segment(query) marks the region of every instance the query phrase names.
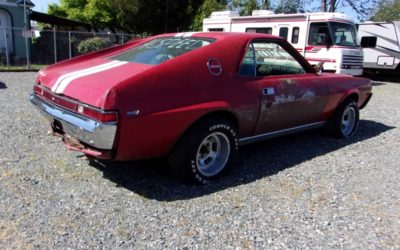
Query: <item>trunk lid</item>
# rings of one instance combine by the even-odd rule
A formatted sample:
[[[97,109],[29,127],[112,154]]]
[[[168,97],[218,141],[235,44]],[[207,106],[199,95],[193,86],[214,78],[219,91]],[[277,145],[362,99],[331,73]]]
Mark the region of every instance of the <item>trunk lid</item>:
[[[113,87],[120,83],[130,79],[151,67],[151,65],[140,64],[122,61],[112,60],[104,58],[96,58],[91,60],[87,60],[70,64],[53,65],[46,69],[39,72],[37,80],[41,85],[51,89],[52,92],[58,95],[63,95],[77,100],[95,107],[102,108],[106,106],[110,106],[110,103],[105,103],[109,95],[116,95],[113,91]]]

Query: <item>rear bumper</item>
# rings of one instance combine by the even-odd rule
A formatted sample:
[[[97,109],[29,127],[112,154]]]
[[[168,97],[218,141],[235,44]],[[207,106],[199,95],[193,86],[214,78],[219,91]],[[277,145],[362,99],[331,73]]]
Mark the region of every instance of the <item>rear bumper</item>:
[[[77,114],[54,105],[44,100],[34,93],[29,96],[30,100],[41,113],[52,123],[57,122],[57,129],[62,131],[66,135],[70,136],[92,147],[103,150],[110,150],[113,148],[117,127],[117,123],[102,123]]]

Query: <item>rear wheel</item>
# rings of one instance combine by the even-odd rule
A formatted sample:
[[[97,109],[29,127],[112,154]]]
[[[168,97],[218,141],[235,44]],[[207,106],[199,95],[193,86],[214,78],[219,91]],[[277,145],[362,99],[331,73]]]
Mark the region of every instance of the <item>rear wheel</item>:
[[[176,176],[182,181],[186,183],[190,183],[203,184],[218,178],[228,171],[231,166],[237,151],[237,145],[236,130],[230,122],[224,119],[214,118],[201,123],[194,127],[189,131],[184,136],[178,143],[171,153],[169,160],[169,165]]]
[[[351,99],[341,104],[334,114],[328,122],[326,128],[327,132],[331,135],[338,138],[345,138],[353,136],[356,132],[358,127],[359,121],[359,109],[357,104],[355,100]]]

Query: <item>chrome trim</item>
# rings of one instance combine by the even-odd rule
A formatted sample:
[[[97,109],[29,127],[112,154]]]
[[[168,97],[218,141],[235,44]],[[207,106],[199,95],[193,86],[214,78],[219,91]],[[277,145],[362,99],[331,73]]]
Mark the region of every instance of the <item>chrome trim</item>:
[[[55,94],[48,89],[44,87],[41,85],[34,85],[42,90],[42,96],[44,91],[45,92],[51,95],[52,100],[54,100],[56,98],[73,104],[78,106],[79,105],[83,106],[83,107],[92,109],[96,111],[105,114],[103,113],[108,113],[96,107],[83,103],[80,102],[74,99],[69,98],[64,96],[58,95]]]
[[[282,130],[267,133],[249,137],[240,138],[239,140],[239,144],[242,145],[264,140],[291,134],[308,130],[313,129],[319,128],[324,126],[326,122],[324,120],[323,122],[319,122],[300,126]]]
[[[210,73],[211,74],[215,76],[218,76],[222,74],[223,70],[223,69],[222,65],[218,59],[214,58],[209,58],[207,62],[207,67]],[[213,61],[217,63],[217,65],[211,65],[212,60]],[[217,69],[218,69],[218,72],[215,72],[212,70]]]
[[[52,122],[55,120],[59,121],[62,125],[63,131],[67,134],[87,144],[99,149],[111,150],[113,146],[117,128],[117,122],[107,123],[102,123],[77,114],[54,105],[42,99],[36,94],[30,94],[29,99],[35,106],[48,120]]]

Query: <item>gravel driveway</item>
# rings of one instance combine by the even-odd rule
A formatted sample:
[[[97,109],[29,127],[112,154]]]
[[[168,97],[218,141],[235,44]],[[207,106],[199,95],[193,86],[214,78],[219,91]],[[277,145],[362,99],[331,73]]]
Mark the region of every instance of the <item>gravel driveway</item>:
[[[134,248],[233,248],[280,249],[285,248],[308,249],[352,249],[400,249],[400,84],[378,84],[373,88],[374,95],[369,105],[362,112],[359,130],[355,137],[345,140],[332,139],[314,131],[246,146],[241,149],[237,167],[229,176],[218,182],[205,186],[187,186],[179,184],[168,171],[163,161],[154,161],[112,164],[106,165],[89,161],[80,153],[67,151],[60,140],[47,134],[49,128],[46,122],[32,106],[27,98],[34,80],[35,73],[0,73],[0,249],[47,249],[114,248],[119,249]]]

